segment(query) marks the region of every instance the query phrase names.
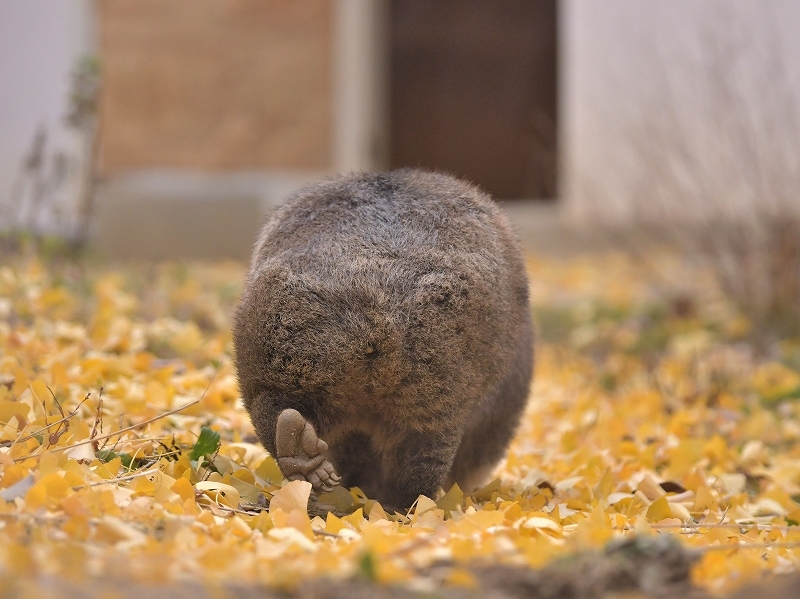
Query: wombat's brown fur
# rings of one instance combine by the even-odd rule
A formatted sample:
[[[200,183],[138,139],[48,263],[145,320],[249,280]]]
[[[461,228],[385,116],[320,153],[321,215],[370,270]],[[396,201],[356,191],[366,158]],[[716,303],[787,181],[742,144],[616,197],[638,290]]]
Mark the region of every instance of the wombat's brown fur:
[[[261,442],[277,458],[276,427],[283,410],[296,410],[314,427],[299,441],[304,422],[294,411],[286,411],[301,422],[289,433],[293,442],[311,446],[305,453],[284,448],[285,455],[318,459],[302,472],[279,461],[289,478],[308,478],[316,488],[329,488],[338,478],[329,476],[332,464],[347,486],[358,486],[388,507],[409,507],[420,493],[430,496],[457,481],[466,491],[479,486],[504,454],[526,404],[533,365],[532,333],[527,281],[519,245],[499,209],[476,187],[448,176],[414,170],[401,170],[382,174],[354,174],[331,179],[296,191],[264,227],[257,243],[233,330],[236,366],[243,398]],[[314,431],[327,442],[318,444]]]

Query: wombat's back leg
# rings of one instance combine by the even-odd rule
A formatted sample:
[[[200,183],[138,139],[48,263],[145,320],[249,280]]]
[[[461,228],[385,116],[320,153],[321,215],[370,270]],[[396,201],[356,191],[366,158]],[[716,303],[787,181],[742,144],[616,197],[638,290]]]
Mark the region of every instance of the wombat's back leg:
[[[532,326],[528,320],[523,339],[512,369],[504,380],[495,388],[484,409],[474,415],[467,426],[446,483],[445,491],[454,483],[458,483],[462,490],[469,493],[483,485],[494,468],[503,457],[514,434],[527,402],[533,365]]]
[[[372,443],[370,436],[363,432],[355,430],[343,434],[332,440],[330,450],[327,454],[330,458],[337,472],[341,477],[341,484],[348,488],[358,486],[369,498],[375,498],[380,489],[382,478],[382,467],[381,460]]]
[[[421,432],[411,431],[402,435],[402,439],[396,446],[382,450],[382,485],[376,497],[386,509],[396,511],[409,508],[420,494],[433,498],[435,493],[444,483],[458,448],[458,437],[454,434],[444,434],[440,431]]]

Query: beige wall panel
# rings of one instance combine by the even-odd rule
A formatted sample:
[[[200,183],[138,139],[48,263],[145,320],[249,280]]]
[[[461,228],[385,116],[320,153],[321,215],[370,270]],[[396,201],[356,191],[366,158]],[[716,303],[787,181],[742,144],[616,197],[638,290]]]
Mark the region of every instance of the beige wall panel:
[[[100,0],[101,31],[100,48],[104,72],[101,167],[105,174],[143,168],[172,168],[220,171],[260,169],[325,169],[330,165],[331,127],[331,0]]]

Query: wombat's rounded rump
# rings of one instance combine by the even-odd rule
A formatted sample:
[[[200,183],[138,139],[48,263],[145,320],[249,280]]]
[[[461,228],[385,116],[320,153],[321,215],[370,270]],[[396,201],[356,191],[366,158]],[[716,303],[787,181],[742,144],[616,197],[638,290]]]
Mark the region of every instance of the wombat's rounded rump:
[[[467,491],[479,486],[503,456],[526,403],[533,365],[532,333],[526,276],[520,248],[505,218],[487,196],[471,185],[444,175],[411,169],[381,174],[350,174],[296,191],[264,227],[257,242],[245,288],[234,321],[235,360],[243,399],[261,442],[277,458],[288,478],[304,478],[323,490],[341,478],[344,485],[358,486],[388,507],[407,507],[421,494],[431,495],[456,481]]]

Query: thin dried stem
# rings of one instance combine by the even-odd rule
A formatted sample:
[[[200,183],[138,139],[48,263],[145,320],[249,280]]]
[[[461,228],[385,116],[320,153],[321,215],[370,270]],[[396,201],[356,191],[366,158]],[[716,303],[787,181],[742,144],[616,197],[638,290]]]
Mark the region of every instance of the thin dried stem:
[[[15,459],[14,462],[22,462],[28,459],[40,457],[44,454],[70,450],[74,448],[89,444],[94,444],[99,441],[119,436],[125,433],[142,427],[146,425],[186,409],[199,403],[204,398],[217,375],[219,367],[214,372],[205,389],[199,398],[139,423],[126,427],[114,432],[92,438],[67,446],[54,448],[43,452],[31,454]]]
[[[91,393],[87,393],[86,397],[81,401],[75,409],[63,418],[43,427],[24,437],[16,439],[13,444],[24,442],[39,435],[47,431],[51,428],[60,424],[76,415],[83,403],[87,401],[91,395]]]
[[[91,483],[77,487],[73,487],[73,489],[78,489],[86,487],[93,487],[108,484],[112,484],[129,481],[141,477],[160,472],[161,471],[157,468],[145,471],[133,473],[122,477],[118,477],[102,481]]]
[[[90,440],[95,440],[98,432],[98,423],[99,425],[99,431],[102,435],[102,418],[103,396],[102,398],[103,391],[103,387],[100,387],[99,394],[99,399],[96,412],[95,419],[90,435]],[[96,441],[93,444],[94,451],[96,452],[100,449]]]
[[[14,462],[22,462],[28,459],[39,457],[48,453],[53,453],[70,450],[76,447],[94,443],[109,438],[115,437],[136,429],[184,410],[199,403],[203,397],[186,403],[178,407],[141,422],[111,433],[82,441],[68,446],[54,448],[44,452],[31,454],[15,459]]]

